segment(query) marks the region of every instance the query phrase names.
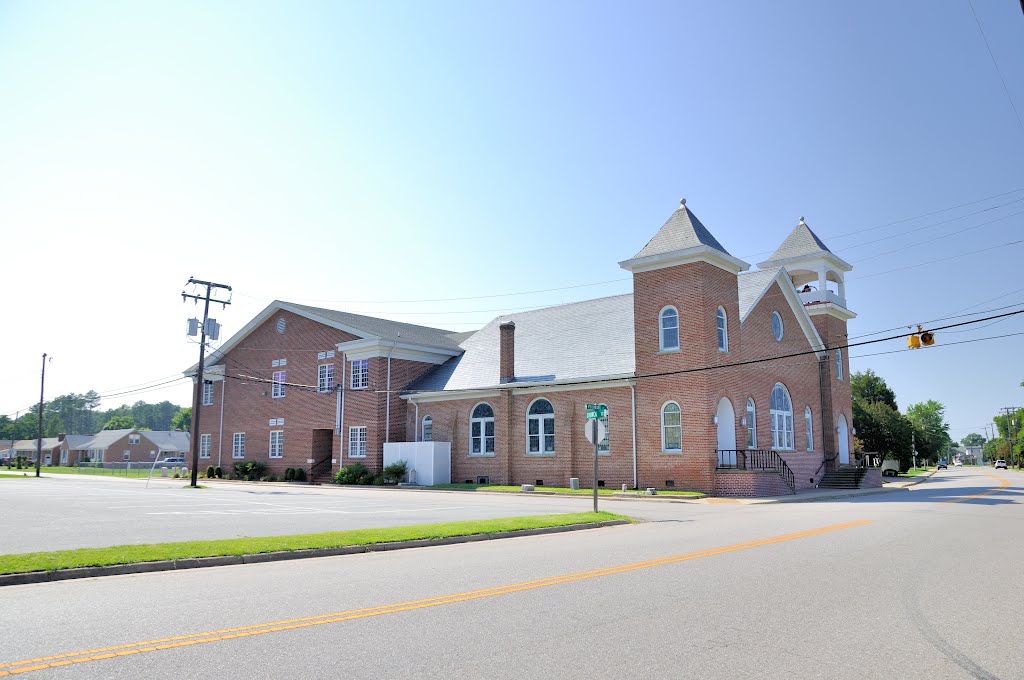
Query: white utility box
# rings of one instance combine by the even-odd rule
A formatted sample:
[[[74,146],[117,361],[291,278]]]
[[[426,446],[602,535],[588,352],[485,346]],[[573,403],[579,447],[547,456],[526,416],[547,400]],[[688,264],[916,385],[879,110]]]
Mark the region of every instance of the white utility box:
[[[384,444],[383,463],[385,467],[398,461],[402,460],[406,461],[409,471],[415,470],[414,478],[418,485],[427,486],[451,483],[451,444],[447,442],[405,442],[401,443],[388,443]]]

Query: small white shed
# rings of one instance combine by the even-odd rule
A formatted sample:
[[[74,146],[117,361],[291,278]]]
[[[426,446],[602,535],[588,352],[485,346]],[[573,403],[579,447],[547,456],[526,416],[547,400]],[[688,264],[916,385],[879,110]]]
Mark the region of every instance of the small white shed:
[[[451,444],[447,442],[403,442],[384,444],[383,461],[385,467],[403,459],[407,464],[410,471],[415,471],[415,476],[410,475],[410,479],[414,479],[416,484],[426,486],[438,484],[449,484],[451,480],[451,461],[450,454]]]

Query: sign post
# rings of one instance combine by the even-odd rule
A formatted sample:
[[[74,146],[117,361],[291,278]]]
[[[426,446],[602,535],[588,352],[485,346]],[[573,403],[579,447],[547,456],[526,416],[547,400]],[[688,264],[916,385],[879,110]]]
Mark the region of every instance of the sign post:
[[[587,421],[585,427],[585,434],[588,440],[594,445],[593,490],[593,503],[594,513],[598,512],[598,467],[600,442],[604,440],[607,435],[607,429],[602,419],[606,416],[607,407],[603,405],[587,404],[586,409]]]

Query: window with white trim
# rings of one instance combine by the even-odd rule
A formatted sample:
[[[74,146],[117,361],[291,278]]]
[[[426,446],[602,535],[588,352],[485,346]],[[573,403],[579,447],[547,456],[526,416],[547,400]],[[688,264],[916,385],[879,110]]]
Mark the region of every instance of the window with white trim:
[[[717,310],[717,332],[718,350],[721,352],[728,352],[728,340],[727,317],[726,313],[723,307],[719,306]]]
[[[211,454],[212,434],[201,434],[200,443],[200,458],[209,459]]]
[[[756,417],[756,407],[755,402],[752,398],[748,398],[746,410],[747,432],[747,448],[757,448]]]
[[[244,459],[246,447],[246,434],[243,432],[238,432],[233,434],[232,443],[232,459]]]
[[[605,437],[598,445],[598,454],[610,454],[610,445],[609,410],[606,404],[598,404],[605,408],[605,415],[600,419],[605,427]]]
[[[679,349],[679,326],[678,311],[673,307],[666,307],[659,314],[660,351],[674,351]]]
[[[353,360],[351,363],[351,378],[350,387],[353,389],[362,389],[368,387],[368,358],[361,360]]]
[[[283,458],[283,442],[284,434],[283,430],[270,431],[269,450],[269,458]]]
[[[788,391],[781,383],[777,383],[772,390],[770,401],[770,414],[772,445],[773,449],[794,450],[795,446],[793,430],[793,413],[791,400]]]
[[[214,386],[212,381],[204,381],[203,386],[203,390],[202,405],[208,406],[213,404],[214,394]]]
[[[323,393],[331,392],[334,388],[334,365],[333,364],[323,364],[318,366],[318,392]]]
[[[531,404],[528,411],[528,453],[535,454],[552,454],[555,450],[555,426],[553,406],[547,399],[538,399]]]
[[[272,398],[283,398],[285,394],[286,371],[276,371],[272,373]]]
[[[493,455],[495,450],[495,425],[493,409],[486,403],[482,403],[475,406],[471,413],[470,426],[470,455]]]
[[[805,419],[806,441],[806,451],[814,451],[813,426],[813,422],[811,409],[808,405],[805,409]]]
[[[681,423],[681,410],[679,405],[675,402],[668,402],[662,406],[661,412],[662,451],[667,452],[682,452]]]
[[[422,425],[422,435],[421,440],[424,442],[432,442],[432,417],[428,415],[423,418]]]
[[[129,461],[130,459],[131,454],[129,450],[125,450],[123,453],[123,461]]]
[[[836,348],[835,353],[836,371],[836,375],[838,380],[842,381],[844,376],[843,373],[843,365],[842,352],[841,348]]]
[[[141,436],[138,434],[129,434],[128,439],[129,445],[135,445],[141,443]]]
[[[349,427],[349,457],[365,457],[367,452],[367,426]]]
[[[771,327],[773,336],[776,341],[782,341],[784,330],[783,322],[781,316],[778,311],[773,311],[771,315]]]

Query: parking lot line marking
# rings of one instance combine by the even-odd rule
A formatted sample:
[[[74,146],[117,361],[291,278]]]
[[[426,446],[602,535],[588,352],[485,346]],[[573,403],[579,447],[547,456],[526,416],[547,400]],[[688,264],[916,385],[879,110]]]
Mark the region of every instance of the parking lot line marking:
[[[120,652],[143,653],[292,630],[427,608],[524,591],[673,564],[811,537],[870,524],[874,520],[856,520],[812,529],[677,555],[602,568],[425,599],[225,629],[178,636],[0,664],[0,677],[34,671],[71,663],[82,663],[129,654],[100,654],[104,652]]]
[[[943,504],[948,504],[957,503],[973,499],[982,497],[999,492],[1011,486],[1011,483],[1005,478],[986,472],[980,473],[1000,482],[999,487],[975,494],[940,502]]]

